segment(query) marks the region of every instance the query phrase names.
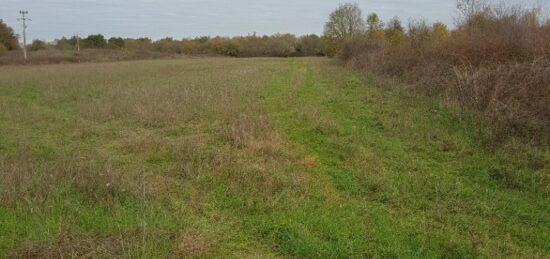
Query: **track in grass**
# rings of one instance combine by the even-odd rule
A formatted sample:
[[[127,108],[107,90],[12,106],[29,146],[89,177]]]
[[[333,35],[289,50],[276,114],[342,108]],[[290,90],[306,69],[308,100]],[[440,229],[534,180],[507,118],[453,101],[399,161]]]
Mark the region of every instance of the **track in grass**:
[[[550,156],[547,150],[512,142],[496,152],[483,149],[473,122],[433,99],[409,96],[403,91],[378,88],[370,80],[336,65],[326,59],[197,59],[193,60],[148,61],[64,66],[8,67],[0,73],[0,168],[2,172],[0,219],[0,253],[14,256],[51,255],[133,256],[152,257],[174,256],[349,257],[543,257],[549,255],[550,209],[548,180]]]

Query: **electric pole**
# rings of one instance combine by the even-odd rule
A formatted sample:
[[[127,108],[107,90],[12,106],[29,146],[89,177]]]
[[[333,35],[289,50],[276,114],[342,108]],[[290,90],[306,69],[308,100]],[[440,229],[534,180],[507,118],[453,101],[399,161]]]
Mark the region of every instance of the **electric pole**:
[[[28,13],[28,11],[24,11],[22,9],[19,13],[21,14],[21,18],[19,18],[16,20],[22,21],[23,33],[23,51],[25,61],[27,58],[27,53],[26,46],[27,48],[26,39],[26,27],[27,29],[26,21],[30,21],[31,19],[25,17]]]
[[[76,39],[77,51],[79,54],[80,50],[80,45],[79,34],[76,34]]]

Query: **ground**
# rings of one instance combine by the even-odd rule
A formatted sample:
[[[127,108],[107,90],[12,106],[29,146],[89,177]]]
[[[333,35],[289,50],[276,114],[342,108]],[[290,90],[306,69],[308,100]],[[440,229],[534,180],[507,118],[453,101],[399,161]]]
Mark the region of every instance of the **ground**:
[[[530,145],[521,140],[510,140],[496,147],[486,144],[487,130],[477,126],[474,116],[458,111],[434,98],[419,96],[402,87],[381,86],[367,76],[345,69],[329,58],[263,59],[196,58],[186,59],[65,65],[0,67],[0,244],[0,257],[394,257],[550,257],[550,153],[547,148]]]

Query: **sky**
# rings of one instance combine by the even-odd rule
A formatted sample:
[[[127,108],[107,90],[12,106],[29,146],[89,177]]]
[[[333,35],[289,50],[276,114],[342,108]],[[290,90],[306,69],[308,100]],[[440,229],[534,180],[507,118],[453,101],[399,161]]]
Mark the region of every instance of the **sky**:
[[[21,26],[17,20],[20,10],[28,10],[31,21],[28,25],[27,35],[29,39],[53,40],[62,36],[71,36],[77,34],[83,36],[100,33],[108,37],[116,36],[127,37],[147,37],[155,39],[170,37],[177,39],[209,35],[231,36],[251,34],[255,32],[259,35],[281,33],[292,33],[297,35],[322,34],[324,24],[330,13],[340,4],[346,2],[358,3],[364,14],[375,12],[385,21],[397,15],[405,22],[412,18],[422,18],[430,22],[441,21],[452,27],[456,15],[455,0],[358,0],[354,1],[328,0],[0,0],[0,18],[16,31],[16,33],[21,34]],[[550,0],[504,0],[509,3],[521,3],[528,6],[537,3],[550,3]]]

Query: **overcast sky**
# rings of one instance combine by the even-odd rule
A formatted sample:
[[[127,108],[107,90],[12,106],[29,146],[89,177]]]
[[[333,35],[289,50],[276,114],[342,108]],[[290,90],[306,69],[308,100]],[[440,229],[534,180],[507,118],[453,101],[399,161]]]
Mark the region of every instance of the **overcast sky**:
[[[76,34],[84,35],[100,33],[108,37],[114,36],[131,37],[148,37],[156,39],[167,37],[181,38],[208,35],[220,35],[225,36],[244,35],[255,32],[259,34],[292,33],[299,35],[314,33],[321,34],[328,16],[332,10],[345,1],[335,0],[0,0],[0,17],[20,35],[21,29],[17,20],[19,9],[28,10],[31,20],[28,30],[28,37],[48,40]],[[455,7],[455,0],[356,0],[362,9],[364,14],[376,12],[385,20],[398,15],[404,22],[411,18],[423,18],[430,22],[441,21],[451,25],[456,14]],[[531,5],[538,2],[550,2],[550,0],[506,0],[505,2]]]

